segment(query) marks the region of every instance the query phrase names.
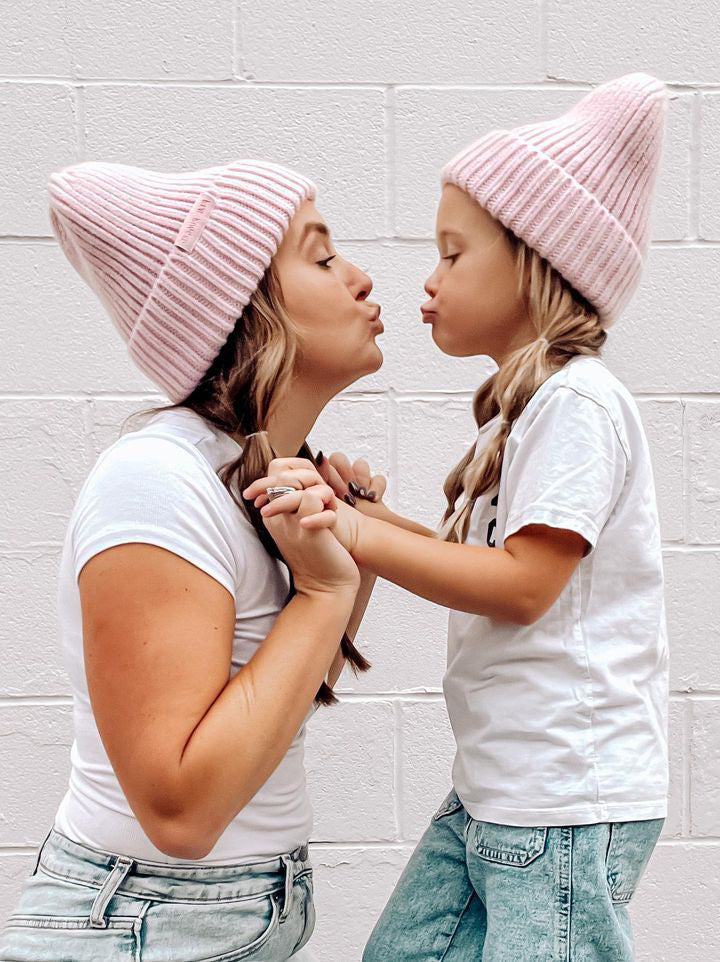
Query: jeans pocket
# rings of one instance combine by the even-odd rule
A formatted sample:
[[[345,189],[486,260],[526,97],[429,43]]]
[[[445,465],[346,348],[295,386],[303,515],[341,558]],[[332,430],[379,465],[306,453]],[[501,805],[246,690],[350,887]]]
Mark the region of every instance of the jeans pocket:
[[[463,807],[461,802],[454,788],[453,787],[447,795],[435,813],[432,817],[431,821],[435,821],[447,815],[454,813]]]
[[[612,901],[616,903],[625,903],[630,901],[642,876],[663,828],[664,818],[646,820],[618,822],[611,823],[606,858],[607,881]]]
[[[523,868],[535,861],[545,850],[548,832],[548,827],[530,827],[505,825],[472,819],[468,825],[467,838],[470,850],[481,859],[487,862]]]

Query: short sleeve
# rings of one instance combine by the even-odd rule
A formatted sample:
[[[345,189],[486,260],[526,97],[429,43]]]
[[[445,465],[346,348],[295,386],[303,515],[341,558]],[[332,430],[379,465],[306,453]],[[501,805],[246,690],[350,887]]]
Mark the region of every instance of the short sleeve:
[[[76,580],[82,568],[92,556],[109,547],[123,543],[140,542],[160,546],[184,558],[214,578],[235,596],[238,564],[230,543],[229,532],[224,514],[228,510],[218,488],[219,480],[202,454],[183,443],[169,438],[125,436],[100,456],[81,491],[73,514],[72,527],[73,564]]]
[[[504,539],[529,524],[541,524],[575,531],[584,537],[592,550],[620,495],[627,472],[627,456],[610,413],[601,403],[569,387],[561,386],[555,390],[535,416],[517,442],[505,476],[505,495],[507,510]]]

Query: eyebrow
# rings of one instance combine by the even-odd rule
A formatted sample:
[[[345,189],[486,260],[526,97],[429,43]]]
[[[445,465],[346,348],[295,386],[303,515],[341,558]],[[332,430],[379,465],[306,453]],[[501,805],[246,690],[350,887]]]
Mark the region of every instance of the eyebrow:
[[[309,222],[304,225],[301,235],[298,241],[298,250],[302,247],[309,233],[314,230],[323,235],[329,238],[330,232],[327,226],[321,222]]]

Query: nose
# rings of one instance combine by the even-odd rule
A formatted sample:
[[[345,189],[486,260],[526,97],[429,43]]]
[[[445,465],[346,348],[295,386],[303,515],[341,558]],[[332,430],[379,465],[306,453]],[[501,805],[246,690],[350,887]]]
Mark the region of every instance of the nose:
[[[437,292],[437,267],[426,280],[423,286],[424,291],[432,298]]]
[[[356,267],[356,276],[353,280],[355,291],[355,296],[356,300],[366,300],[369,296],[373,288],[373,282],[367,272]]]

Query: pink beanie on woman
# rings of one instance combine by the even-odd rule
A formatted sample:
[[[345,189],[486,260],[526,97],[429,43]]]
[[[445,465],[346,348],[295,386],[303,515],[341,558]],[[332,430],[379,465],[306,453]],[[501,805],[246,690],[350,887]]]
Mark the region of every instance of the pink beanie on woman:
[[[568,282],[595,307],[604,326],[610,326],[633,295],[638,284],[650,238],[650,216],[652,197],[659,165],[667,104],[667,89],[659,80],[645,73],[632,73],[599,85],[561,117],[512,129],[491,131],[456,154],[441,170],[441,183],[453,183],[468,192],[483,208],[549,261]]]
[[[302,201],[317,197],[314,182],[281,165],[253,160],[241,160],[192,172],[165,173],[122,164],[86,161],[52,172],[48,183],[51,227],[66,257],[101,300],[139,368],[176,403],[186,398],[211,366],[266,271]]]

